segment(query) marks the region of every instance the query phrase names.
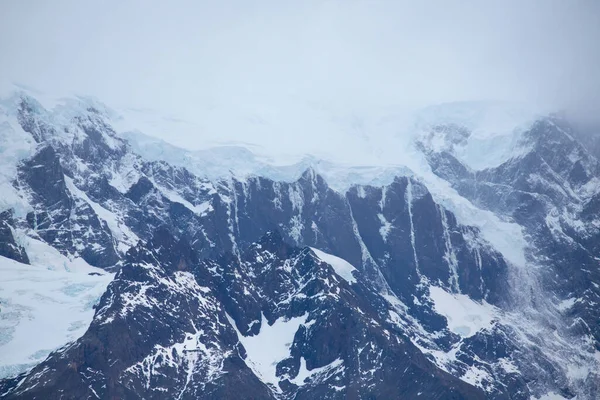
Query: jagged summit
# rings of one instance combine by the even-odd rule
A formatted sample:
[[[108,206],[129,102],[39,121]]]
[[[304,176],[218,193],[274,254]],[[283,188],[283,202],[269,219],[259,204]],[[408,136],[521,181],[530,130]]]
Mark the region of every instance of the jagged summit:
[[[343,163],[308,158],[281,166],[244,147],[191,152],[162,145],[129,142],[119,127],[119,117],[104,106],[86,99],[58,102],[51,107],[29,94],[1,102],[0,272],[4,318],[0,324],[1,375],[0,396],[11,398],[51,397],[61,391],[71,397],[184,398],[225,398],[242,393],[249,398],[456,398],[529,399],[548,395],[589,400],[596,397],[600,334],[597,327],[600,293],[597,200],[600,194],[600,164],[567,121],[547,117],[516,131],[489,132],[453,117],[435,119],[433,112],[409,147],[391,147],[379,164]],[[484,152],[498,140],[514,134],[517,146],[483,168],[468,157],[470,151]],[[47,314],[57,317],[47,341],[22,340],[47,325]],[[385,158],[396,151],[395,165]],[[222,169],[232,159],[234,168]]]

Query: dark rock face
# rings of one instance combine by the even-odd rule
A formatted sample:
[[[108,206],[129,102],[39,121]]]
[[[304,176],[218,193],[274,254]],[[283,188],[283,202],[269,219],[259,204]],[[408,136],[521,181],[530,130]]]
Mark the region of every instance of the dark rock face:
[[[569,127],[554,119],[539,121],[525,137],[530,150],[493,169],[474,171],[454,157],[452,148],[466,143],[471,132],[459,126],[435,126],[430,135],[442,135],[451,144],[439,152],[425,151],[433,171],[474,204],[522,227],[530,244],[527,257],[536,268],[536,288],[518,281],[514,268],[475,227],[461,224],[453,213],[441,205],[418,179],[399,176],[385,186],[354,186],[344,192],[335,191],[310,168],[294,182],[279,182],[263,177],[210,181],[169,163],[145,160],[131,152],[128,144],[116,136],[107,113],[93,106],[80,107],[63,127],[33,99],[23,98],[17,110],[20,125],[39,145],[37,152],[20,163],[14,184],[33,209],[24,220],[0,213],[0,255],[26,263],[29,257],[13,238],[15,230],[43,241],[70,257],[81,257],[91,265],[118,272],[97,306],[93,322],[83,337],[51,354],[46,361],[17,378],[0,381],[0,395],[9,398],[286,398],[526,399],[550,392],[592,399],[598,389],[593,370],[581,386],[570,379],[561,359],[585,369],[595,348],[600,350],[598,268],[600,195],[591,189],[600,172],[597,161],[569,133]],[[253,346],[254,340],[284,325],[290,329],[284,352],[265,365]],[[321,259],[311,246],[352,264],[352,279],[338,271],[334,261]],[[453,305],[449,316],[432,293],[440,290]],[[527,319],[539,314],[546,318],[530,330]],[[475,323],[475,327],[457,325],[453,318]],[[269,341],[259,347],[269,351]]]
[[[347,196],[353,208],[358,229],[371,256],[381,268],[382,273],[395,293],[402,295],[404,301],[410,302],[419,281],[424,279],[467,294],[477,300],[485,299],[492,303],[501,302],[503,291],[507,290],[503,284],[506,280],[507,266],[500,254],[481,248],[477,244],[468,242],[468,237],[478,235],[476,228],[460,226],[456,221],[454,215],[435,203],[431,195],[423,185],[408,178],[397,178],[391,185],[381,188],[352,188]]]
[[[20,165],[15,185],[29,195],[29,200],[34,209],[27,214],[27,223],[44,241],[65,253],[79,255],[90,264],[101,267],[109,267],[115,264],[118,260],[111,233],[106,223],[99,219],[93,209],[89,204],[74,196],[68,188],[58,154],[51,146],[45,146],[31,158]]]
[[[453,184],[460,194],[482,207],[511,218],[523,226],[533,242],[531,258],[537,263],[548,267],[548,273],[543,275],[544,285],[561,300],[570,297],[577,293],[582,297],[570,312],[583,317],[595,338],[595,347],[600,348],[600,332],[597,322],[599,318],[600,289],[596,284],[600,278],[600,271],[597,266],[597,240],[600,236],[597,227],[597,212],[598,194],[588,197],[587,192],[593,189],[592,177],[599,177],[600,163],[573,137],[577,135],[564,121],[550,119],[537,122],[525,136],[531,149],[525,155],[510,160],[496,168],[471,172],[449,153],[431,154],[430,161],[435,172]]]
[[[29,259],[25,250],[25,249],[16,242],[13,233],[13,228],[15,224],[12,211],[8,210],[0,213],[0,256],[6,257],[22,263],[29,264]]]
[[[210,200],[215,212],[200,218],[202,226],[208,229],[193,238],[202,253],[212,247],[209,243],[219,243],[218,248],[224,248],[235,253],[246,247],[264,232],[275,228],[281,231],[285,239],[291,243],[316,247],[332,253],[370,272],[375,268],[381,271],[392,289],[403,298],[410,299],[416,284],[423,279],[467,292],[478,299],[486,299],[491,302],[499,302],[503,288],[501,278],[506,272],[506,264],[500,255],[489,248],[473,242],[468,243],[465,237],[477,234],[475,228],[459,226],[452,214],[435,203],[424,185],[407,178],[402,178],[383,188],[367,187],[354,187],[344,196],[330,189],[321,177],[309,170],[295,183],[276,182],[263,178],[254,178],[244,182],[233,181],[230,185],[218,188],[218,195]],[[457,266],[460,259],[461,271]]]
[[[198,261],[192,248],[185,242],[179,242],[165,230],[157,232],[152,242],[131,250],[116,277],[101,300],[90,328],[82,338],[58,351],[24,377],[4,382],[2,389],[7,398],[61,398],[65,392],[75,399],[96,396],[103,398],[232,398],[265,399],[278,397],[289,398],[414,398],[420,393],[429,393],[435,399],[484,399],[483,392],[438,369],[387,320],[387,303],[361,282],[350,284],[335,274],[333,268],[316,257],[310,249],[288,246],[279,234],[269,233],[245,252],[239,260],[229,255],[215,261]],[[305,319],[293,337],[288,356],[278,361],[276,371],[279,387],[270,389],[257,378],[243,360],[248,357],[238,335],[253,336],[266,329],[261,324],[271,324],[299,317]],[[296,381],[302,365],[311,370],[321,368],[323,373]],[[254,318],[260,321],[258,324],[246,322]]]
[[[122,157],[127,150],[126,143],[117,137],[113,129],[102,117],[96,109],[89,109],[86,116],[79,116],[75,118],[78,127],[83,132],[82,139],[77,143],[73,147],[74,156],[83,160],[89,165],[101,166],[106,164],[107,160],[116,160]]]
[[[239,389],[241,398],[271,398],[270,392],[250,371],[238,355],[236,334],[228,322],[222,309],[210,288],[199,284],[188,270],[192,263],[197,263],[190,248],[176,240],[165,231],[158,231],[151,245],[159,251],[149,251],[147,246],[131,249],[121,267],[119,272],[100,301],[92,324],[86,334],[76,342],[61,349],[29,373],[26,385],[11,391],[7,398],[63,398],[66,392],[69,398],[99,397],[104,398],[215,398],[230,396]],[[201,345],[203,352],[187,352]]]
[[[35,141],[39,143],[50,139],[56,135],[56,131],[54,127],[38,118],[39,113],[42,112],[43,107],[38,102],[31,98],[22,98],[19,104],[17,116],[19,123],[24,130],[32,135]]]
[[[250,334],[262,328],[248,319],[261,321],[261,312],[266,318],[262,322],[305,316],[305,324],[295,334],[289,357],[277,364],[277,375],[280,379],[280,385],[291,398],[414,398],[420,393],[430,393],[435,398],[478,398],[484,395],[435,368],[397,329],[388,318],[390,305],[362,282],[360,273],[355,273],[358,282],[350,283],[336,275],[332,267],[319,259],[309,248],[295,248],[285,244],[279,234],[270,233],[243,254],[240,261],[222,260],[210,269],[217,284],[227,287],[218,293],[229,293],[224,299],[239,330],[243,332],[247,326]],[[309,370],[325,369],[326,373],[298,382],[297,378],[303,362]],[[256,310],[249,315],[243,310]],[[390,333],[396,329],[397,336]]]
[[[551,323],[564,325],[562,335],[570,340],[586,337],[585,354],[592,354],[600,348],[599,310],[600,300],[600,270],[598,266],[598,186],[596,182],[600,169],[597,159],[576,138],[582,135],[562,119],[549,118],[538,122],[525,134],[526,152],[496,167],[480,171],[472,171],[448,152],[427,154],[433,171],[452,184],[457,191],[480,207],[512,220],[522,226],[531,244],[528,255],[532,265],[537,265],[534,286],[526,288],[531,306],[539,312],[549,308],[557,315]],[[537,365],[534,370],[532,366],[523,369],[522,375],[527,381],[534,375],[550,381],[561,382],[556,391],[569,398],[575,395],[551,361],[546,361]],[[581,397],[598,392],[598,387],[590,382],[598,379],[593,367],[587,376],[588,388],[579,391]],[[572,350],[563,356],[570,357],[576,350]]]

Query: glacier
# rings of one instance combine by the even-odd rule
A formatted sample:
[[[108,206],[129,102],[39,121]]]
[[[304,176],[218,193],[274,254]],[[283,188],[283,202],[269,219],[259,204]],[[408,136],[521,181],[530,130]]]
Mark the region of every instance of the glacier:
[[[95,306],[114,275],[89,265],[80,259],[70,260],[58,253],[54,248],[32,241],[26,247],[35,258],[31,265],[25,265],[4,257],[0,257],[0,306],[1,310],[0,323],[0,378],[13,376],[32,367],[42,361],[53,351],[82,336],[91,323]]]
[[[276,141],[292,112],[246,110],[251,115],[229,115],[232,122],[219,127],[219,109],[202,126],[140,110],[113,110],[88,96],[49,100],[21,91],[0,100],[1,210],[11,209],[14,217],[7,232],[29,257],[30,266],[2,257],[0,287],[3,311],[0,351],[7,350],[0,378],[32,370],[49,355],[65,352],[98,329],[112,329],[119,321],[158,311],[159,295],[154,291],[175,291],[183,302],[198,299],[189,293],[199,291],[188,259],[175,264],[175,280],[165,261],[144,261],[131,270],[120,268],[166,224],[179,236],[191,235],[203,257],[214,258],[225,249],[234,254],[227,267],[206,264],[213,280],[235,278],[231,284],[259,279],[259,288],[246,285],[237,301],[248,302],[247,314],[230,314],[232,305],[224,302],[229,324],[216,323],[229,341],[232,328],[243,351],[237,350],[245,365],[278,397],[291,390],[311,390],[335,375],[334,392],[352,389],[341,377],[354,367],[340,357],[316,361],[293,346],[298,332],[306,332],[306,313],[273,315],[270,307],[257,311],[255,303],[278,298],[277,306],[307,301],[312,297],[292,290],[294,279],[281,285],[291,293],[272,293],[260,276],[281,261],[284,276],[298,259],[264,251],[250,261],[257,265],[246,271],[245,248],[254,249],[259,229],[280,229],[295,245],[306,246],[335,273],[294,284],[317,282],[332,291],[315,295],[315,299],[341,299],[345,290],[363,294],[365,282],[370,282],[387,301],[383,320],[373,319],[388,340],[394,328],[441,370],[491,395],[500,394],[499,376],[526,376],[533,398],[590,394],[594,370],[600,360],[589,321],[595,294],[593,287],[577,294],[549,281],[558,265],[541,240],[558,240],[560,253],[580,246],[590,257],[596,222],[580,215],[593,207],[599,191],[594,158],[578,148],[551,159],[530,136],[547,117],[518,105],[494,102],[444,104],[406,113],[372,113],[366,116],[344,115],[321,106],[302,105],[297,112],[307,111],[308,122],[292,129],[292,143]],[[179,396],[194,388],[195,367],[202,364],[213,380],[222,379],[226,359],[237,352],[232,343],[204,346],[205,333],[192,322],[181,339],[161,345],[126,370],[131,382],[144,378],[147,391],[155,368],[185,369],[187,374]],[[53,179],[63,207],[47,217],[42,213],[54,199],[38,189],[37,170],[60,164]],[[526,219],[531,210],[514,215],[509,208],[518,194],[545,202],[542,231]],[[491,339],[529,354],[527,359],[483,359],[482,343]],[[488,287],[481,272],[491,265],[508,268],[507,286],[502,300],[487,297],[498,287]],[[191,151],[145,133],[166,137],[182,130],[201,136],[203,146]],[[518,175],[527,160],[540,158],[547,164],[516,183],[502,181]],[[54,241],[50,231],[64,232],[63,214],[77,236],[72,246]],[[394,282],[398,260],[389,255],[408,243],[397,257],[416,272]],[[564,139],[576,147],[576,139],[557,123],[547,123],[558,144]],[[48,315],[62,315],[43,340],[33,341],[32,334],[48,324]],[[441,279],[431,271],[430,255],[440,252]],[[101,269],[90,265],[109,256],[116,262]],[[29,108],[26,122],[16,117],[24,101]],[[133,282],[114,290],[106,287],[124,281],[123,273]],[[177,285],[183,273],[191,282],[184,291]],[[530,185],[508,194],[500,191],[517,184]],[[535,372],[544,362],[553,367],[552,372]],[[180,355],[194,345],[201,351],[195,355]],[[489,201],[489,191],[499,191],[497,204]],[[540,347],[545,352],[538,361],[530,358]],[[100,312],[93,309],[104,293],[104,306]],[[150,280],[141,285],[132,270]],[[412,292],[402,293],[404,282],[410,282]],[[556,170],[552,161],[573,170]],[[596,272],[589,262],[582,271]],[[226,270],[239,263],[241,270]],[[260,141],[248,144],[247,136]]]

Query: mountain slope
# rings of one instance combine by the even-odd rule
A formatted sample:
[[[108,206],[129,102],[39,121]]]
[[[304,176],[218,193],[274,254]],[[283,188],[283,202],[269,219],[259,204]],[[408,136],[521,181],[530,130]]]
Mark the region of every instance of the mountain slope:
[[[0,255],[14,260],[14,265],[42,266],[45,253],[26,245],[32,240],[58,251],[65,260],[78,260],[117,274],[96,307],[90,327],[81,338],[65,337],[64,345],[32,370],[14,368],[0,390],[5,397],[46,397],[60,392],[70,397],[205,397],[230,397],[243,392],[250,398],[416,398],[467,398],[526,399],[554,392],[565,398],[593,399],[598,390],[599,338],[596,325],[598,289],[597,245],[598,163],[556,119],[545,118],[514,136],[520,150],[493,167],[475,171],[460,148],[473,136],[469,126],[434,124],[420,126],[426,133],[412,150],[426,164],[388,170],[384,174],[408,172],[377,181],[342,174],[345,185],[331,184],[318,172],[324,164],[311,165],[292,179],[278,180],[278,167],[265,168],[267,176],[203,176],[164,161],[146,159],[116,133],[116,114],[103,105],[86,99],[69,100],[49,111],[27,94],[17,94],[2,102],[5,172],[0,183],[7,188],[0,233]],[[18,152],[10,142],[19,138],[25,140]]]
[[[385,301],[359,281],[350,285],[310,250],[291,247],[277,234],[268,234],[244,253],[241,260],[232,260],[232,254],[219,260],[198,262],[191,248],[171,237],[167,231],[158,231],[151,243],[130,250],[117,275],[98,305],[92,325],[81,339],[59,350],[35,368],[22,380],[7,381],[2,391],[9,398],[60,398],[62,389],[74,397],[181,398],[293,398],[362,398],[372,396],[398,396],[411,398],[422,392],[436,399],[465,398],[484,398],[482,392],[437,369],[407,340],[398,332],[394,335],[387,329],[395,329],[386,320]],[[281,343],[286,348],[280,360],[273,347],[283,332],[288,332],[291,343]],[[268,329],[279,331],[267,343]],[[265,358],[277,362],[277,366],[264,362]],[[272,385],[269,390],[257,377]],[[146,248],[161,249],[149,253]],[[277,325],[287,325],[282,331]]]

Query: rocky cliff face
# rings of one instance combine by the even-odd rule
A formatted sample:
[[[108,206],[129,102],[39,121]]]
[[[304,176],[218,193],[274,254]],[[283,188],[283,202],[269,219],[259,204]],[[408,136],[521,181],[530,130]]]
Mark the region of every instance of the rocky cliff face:
[[[498,167],[479,171],[471,171],[449,153],[430,153],[430,158],[434,171],[452,184],[458,192],[478,205],[519,223],[527,233],[531,244],[530,255],[532,264],[538,265],[539,290],[534,293],[541,296],[530,300],[541,302],[561,302],[560,310],[580,320],[575,324],[593,336],[593,341],[598,349],[599,338],[597,306],[600,298],[600,288],[597,283],[600,278],[597,258],[598,214],[596,210],[599,164],[596,158],[575,139],[576,134],[565,121],[549,119],[535,124],[523,139],[530,150],[523,155],[509,160]]]
[[[598,161],[577,141],[563,121],[549,118],[539,121],[522,137],[524,151],[495,168],[475,171],[459,159],[453,149],[467,140],[471,132],[461,126],[435,126],[420,146],[434,172],[477,209],[522,230],[527,243],[523,264],[506,257],[503,246],[476,226],[463,221],[416,176],[398,176],[383,185],[355,185],[344,191],[335,190],[311,167],[295,181],[279,181],[263,176],[211,180],[165,162],[145,160],[114,132],[111,114],[99,105],[79,102],[49,112],[29,96],[16,96],[5,113],[14,131],[32,139],[30,148],[15,165],[10,187],[18,195],[13,208],[0,214],[0,255],[26,264],[31,256],[17,238],[24,237],[45,243],[68,257],[117,274],[96,306],[94,317],[85,335],[55,351],[33,369],[0,382],[0,396],[11,398],[412,398],[452,399],[465,398],[527,399],[553,392],[566,398],[591,399],[598,394],[599,329],[598,208],[600,194]],[[449,141],[445,146],[430,147],[433,136]]]
[[[291,247],[276,233],[268,233],[237,258],[232,253],[217,260],[198,260],[193,249],[185,242],[174,239],[167,230],[159,230],[152,241],[153,252],[145,245],[131,249],[122,263],[119,272],[98,305],[92,325],[81,339],[59,350],[34,369],[14,387],[5,388],[8,398],[60,398],[66,393],[72,397],[134,398],[357,398],[388,396],[414,397],[421,393],[429,393],[436,398],[484,398],[483,392],[436,368],[403,334],[387,316],[392,306],[362,282],[359,276],[348,281],[336,274],[334,268],[322,260],[309,248]]]

